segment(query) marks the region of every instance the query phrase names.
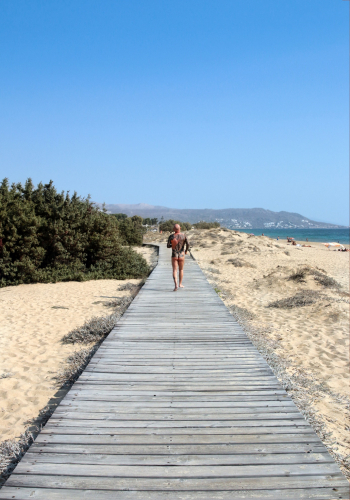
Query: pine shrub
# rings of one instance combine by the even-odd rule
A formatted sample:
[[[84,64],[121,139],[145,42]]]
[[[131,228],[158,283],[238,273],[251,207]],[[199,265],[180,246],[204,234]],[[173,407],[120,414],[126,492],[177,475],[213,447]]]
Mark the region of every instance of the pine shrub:
[[[210,222],[200,221],[200,222],[193,224],[193,227],[197,229],[207,229],[218,228],[220,227],[220,223],[218,222]]]
[[[181,226],[181,230],[186,230],[184,231],[191,230],[192,228],[192,224],[188,222],[182,222],[171,219],[164,221],[159,224],[159,230],[165,232],[172,232],[175,224],[179,224]]]
[[[68,281],[72,280],[141,278],[149,275],[149,267],[144,259],[127,245],[142,244],[142,232],[137,228],[142,227],[142,219],[132,220],[127,229],[119,226],[126,221],[119,221],[94,205],[89,199],[80,198],[75,192],[71,197],[68,193],[58,193],[52,182],[44,185],[41,183],[35,188],[31,180],[27,180],[24,187],[20,184],[9,184],[5,178],[0,185],[0,287],[25,283]]]

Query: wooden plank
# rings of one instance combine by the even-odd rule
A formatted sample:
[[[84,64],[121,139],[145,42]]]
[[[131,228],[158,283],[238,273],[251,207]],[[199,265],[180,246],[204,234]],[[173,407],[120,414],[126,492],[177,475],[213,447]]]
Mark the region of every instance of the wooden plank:
[[[59,469],[61,475],[76,476],[117,477],[137,478],[142,477],[157,478],[161,477],[168,478],[230,478],[267,477],[271,476],[278,477],[285,477],[319,475],[335,475],[339,474],[339,469],[333,461],[329,463],[319,463],[307,464],[303,463],[282,465],[265,465],[219,466],[215,465],[205,466],[186,466],[180,465],[175,467],[169,466],[151,466],[93,465],[86,464],[82,465],[78,463],[60,464]],[[21,461],[16,468],[16,474],[30,474],[53,475],[57,475],[57,464],[47,463],[33,463]]]
[[[304,420],[302,416],[298,411],[292,412],[263,412],[239,413],[233,412],[226,414],[218,410],[216,413],[198,412],[192,414],[187,411],[178,413],[170,411],[164,413],[156,412],[151,413],[143,412],[129,413],[103,412],[93,412],[71,411],[60,410],[55,412],[53,420],[69,420],[73,419],[84,420],[101,420],[128,421],[151,420],[154,422],[166,420],[195,420],[199,421],[206,420],[214,420],[220,418],[221,422],[241,420],[285,420]]]
[[[156,407],[145,404],[142,406],[138,405],[137,407],[125,405],[115,406],[115,403],[109,404],[102,402],[98,407],[94,407],[94,415],[99,414],[116,414],[120,415],[130,414],[134,415],[147,413],[153,415],[170,416],[174,414],[179,415],[187,415],[193,417],[195,414],[199,418],[204,415],[208,416],[209,414],[222,415],[226,418],[229,414],[234,417],[243,413],[256,414],[277,412],[280,413],[296,413],[300,415],[296,407],[290,406],[277,406],[237,407],[222,407],[206,408],[172,407],[171,403],[168,403],[167,407]],[[75,403],[70,406],[61,405],[55,412],[55,417],[62,416],[77,415],[83,413],[91,413],[91,403],[85,401],[85,406],[82,401],[80,405]]]
[[[293,434],[299,433],[304,434],[312,433],[313,431],[310,425],[304,425],[264,426],[256,426],[207,427],[203,427],[197,428],[193,426],[183,427],[159,427],[155,426],[149,427],[109,427],[87,426],[85,422],[81,424],[80,428],[76,426],[55,425],[51,425],[51,420],[41,431],[42,434],[74,434],[78,435],[95,434],[123,435],[130,434],[130,435],[165,434],[169,436],[184,435],[220,435],[240,435],[259,434],[263,435],[278,434],[284,434],[288,433]]]
[[[281,490],[295,488],[301,489],[320,488],[343,488],[349,491],[343,475],[322,475],[280,476],[236,477],[207,477],[185,478],[160,477],[156,478],[140,477],[117,477],[85,475],[81,476],[62,474],[58,476],[54,475],[16,474],[12,475],[6,484],[11,487],[11,493],[15,494],[15,488],[20,487],[55,488],[69,488],[85,490],[106,490],[119,491],[127,490],[136,491],[167,491],[171,492],[186,491],[212,492],[219,491],[229,491],[233,492],[245,490]],[[6,488],[3,488],[0,493],[7,494]],[[277,500],[285,500],[282,494]]]
[[[200,428],[213,427],[217,428],[222,427],[249,427],[294,426],[300,426],[305,427],[310,425],[301,417],[290,419],[273,419],[269,420],[265,418],[261,420],[256,419],[234,420],[173,420],[169,421],[155,420],[111,420],[91,420],[87,421],[83,419],[66,418],[62,419],[52,417],[48,425],[52,428],[57,426],[74,427],[78,427],[87,425],[91,428],[99,428],[103,427],[114,428],[145,428],[149,429],[154,427],[159,429],[164,428],[169,428],[173,429],[180,428]]]
[[[222,466],[230,466],[234,465],[243,466],[247,465],[251,466],[276,465],[313,464],[334,463],[328,452],[310,452],[301,453],[273,453],[247,454],[243,453],[239,454],[202,454],[198,455],[178,454],[174,455],[170,454],[117,454],[95,453],[84,454],[71,452],[67,453],[27,453],[21,462],[24,468],[28,465],[34,465],[40,468],[41,464],[63,464],[109,466],[180,466],[209,466],[213,467]]]
[[[36,455],[43,453],[82,454],[131,455],[221,455],[242,455],[281,454],[302,453],[306,454],[315,453],[326,453],[326,449],[323,444],[318,442],[314,443],[295,443],[295,437],[292,443],[261,443],[229,444],[225,443],[217,444],[183,444],[179,445],[169,444],[158,445],[134,444],[130,445],[102,444],[82,444],[81,440],[77,444],[57,443],[47,443],[35,442],[28,452],[27,457],[32,453]]]
[[[100,402],[99,405],[94,407],[94,411],[115,410],[123,411],[124,409],[133,410],[139,410],[147,407],[152,408],[152,411],[162,410],[169,408],[182,410],[186,408],[190,411],[200,408],[221,408],[222,411],[230,410],[235,407],[238,411],[243,408],[252,408],[253,411],[259,411],[259,408],[269,409],[278,408],[296,408],[295,404],[291,400],[273,399],[269,401],[253,401],[247,400],[224,402],[226,401],[204,401],[198,402],[190,400],[178,401],[173,400],[163,401],[151,400],[147,399],[143,402],[129,400],[125,402],[107,402],[109,403]],[[60,404],[59,408],[86,408],[91,409],[91,403],[87,401],[72,401],[64,399]]]
[[[242,490],[234,492],[234,500],[324,500],[349,498],[349,492],[347,488],[336,488],[327,487],[323,488],[259,490]],[[116,500],[115,492],[104,490],[69,489],[43,488],[17,488],[13,492],[13,496],[3,495],[0,489],[0,499],[5,500],[15,499],[18,500],[31,500],[34,498],[38,500],[45,500],[49,498],[52,500],[66,500],[70,499],[79,500]],[[228,500],[232,500],[232,490],[228,491],[212,491],[208,492],[204,491],[190,491],[186,492],[176,491],[124,491],[120,490],[118,493],[118,500]]]
[[[237,433],[197,433],[169,434],[156,432],[152,432],[148,434],[135,432],[130,434],[124,432],[111,434],[93,433],[60,433],[55,431],[55,433],[48,433],[45,428],[42,433],[40,433],[32,447],[40,447],[47,444],[77,444],[92,445],[90,444],[105,446],[106,450],[112,445],[140,445],[145,446],[150,445],[154,446],[164,444],[170,447],[174,445],[213,445],[224,444],[225,446],[240,445],[255,445],[262,446],[266,444],[277,444],[282,446],[296,443],[308,446],[316,444],[323,446],[317,435],[310,429],[307,431],[298,429],[294,432],[290,429],[281,429],[277,433],[275,429],[273,432],[247,433],[246,431]]]

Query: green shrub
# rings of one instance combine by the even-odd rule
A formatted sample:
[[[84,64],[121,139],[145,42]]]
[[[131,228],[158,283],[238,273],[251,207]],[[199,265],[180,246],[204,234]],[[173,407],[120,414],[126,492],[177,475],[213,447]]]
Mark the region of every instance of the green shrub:
[[[134,216],[130,218],[121,219],[118,221],[118,225],[119,233],[121,237],[124,244],[135,246],[141,246],[143,241],[143,235],[146,231],[142,224],[143,220],[140,216]]]
[[[118,213],[116,214],[111,214],[115,217],[116,217],[117,220],[124,220],[128,218],[128,215],[123,213]]]
[[[25,283],[112,278],[117,279],[145,277],[149,272],[149,268],[145,260],[130,248],[124,248],[125,244],[140,244],[140,236],[135,229],[140,225],[139,218],[131,223],[136,235],[129,232],[126,239],[119,227],[120,222],[95,206],[91,202],[89,198],[83,199],[75,193],[71,196],[67,193],[58,193],[51,182],[45,185],[40,184],[35,188],[29,178],[24,187],[20,184],[14,184],[10,187],[7,178],[0,184],[0,287]]]
[[[169,219],[159,224],[159,230],[161,231],[165,231],[172,232],[175,224],[179,224],[181,226],[181,230],[188,230],[192,229],[192,224],[188,222],[182,222]]]
[[[220,223],[218,222],[209,222],[201,221],[192,225],[197,229],[207,229],[218,228],[220,227]]]

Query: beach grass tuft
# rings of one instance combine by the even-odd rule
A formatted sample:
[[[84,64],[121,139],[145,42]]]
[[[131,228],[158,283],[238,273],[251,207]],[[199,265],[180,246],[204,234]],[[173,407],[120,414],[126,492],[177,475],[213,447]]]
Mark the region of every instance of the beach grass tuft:
[[[318,291],[310,290],[304,290],[299,292],[294,296],[272,302],[267,305],[268,308],[276,308],[289,309],[311,305],[315,303],[318,300],[322,299],[323,297]]]
[[[80,327],[73,330],[63,337],[62,342],[66,344],[88,344],[100,342],[107,336],[116,324],[118,319],[118,315],[114,313],[106,316],[98,317],[94,317],[90,320],[86,322]]]
[[[297,282],[306,282],[305,277],[306,279],[306,273],[304,269],[302,269],[292,274],[288,277],[288,280],[291,280]]]
[[[120,291],[128,291],[133,292],[138,291],[139,287],[139,285],[131,283],[125,283],[127,284],[123,284],[117,289]]]
[[[326,288],[334,288],[338,289],[342,286],[333,278],[325,275],[321,273],[318,274],[314,276],[315,281],[321,285]]]
[[[56,382],[61,386],[72,385],[76,381],[84,370],[93,355],[97,351],[98,346],[94,346],[93,348],[87,348],[76,352],[67,358],[66,362],[66,366],[55,377]]]
[[[244,260],[237,258],[231,258],[226,261],[236,267],[243,267],[256,268],[256,266]]]
[[[115,313],[117,313],[124,312],[127,307],[129,306],[133,299],[133,297],[128,296],[130,297],[124,297],[113,300],[112,301],[104,302],[104,306],[109,307],[114,307],[115,309]]]
[[[27,429],[20,437],[19,439],[14,439],[6,440],[0,443],[0,486],[8,477],[10,475],[20,459],[21,459],[33,441],[33,437],[32,433]]]
[[[305,279],[308,275],[313,277],[316,282],[326,288],[333,288],[338,289],[342,287],[334,278],[327,276],[326,272],[322,270],[313,268],[308,266],[305,266],[289,276],[288,279],[297,282],[301,283],[306,281]]]

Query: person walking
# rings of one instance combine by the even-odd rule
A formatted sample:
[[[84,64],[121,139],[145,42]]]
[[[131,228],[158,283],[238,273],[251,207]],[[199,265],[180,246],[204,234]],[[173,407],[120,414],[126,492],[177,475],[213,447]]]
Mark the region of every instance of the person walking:
[[[167,244],[167,248],[172,248],[172,261],[173,277],[175,286],[174,291],[184,287],[182,283],[183,280],[185,256],[189,248],[189,244],[186,235],[183,233],[181,233],[181,228],[179,224],[175,224],[173,229],[174,233],[169,236]],[[179,269],[179,286],[177,279],[177,272]]]

